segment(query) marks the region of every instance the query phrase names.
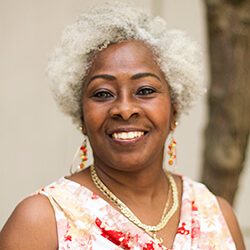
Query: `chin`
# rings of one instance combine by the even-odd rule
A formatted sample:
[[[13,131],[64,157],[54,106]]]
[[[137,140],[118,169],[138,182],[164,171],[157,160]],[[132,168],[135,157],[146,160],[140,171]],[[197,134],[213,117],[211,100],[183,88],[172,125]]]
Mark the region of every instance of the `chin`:
[[[146,157],[135,157],[129,156],[131,157],[118,157],[107,165],[113,166],[115,169],[127,172],[130,172],[137,171],[144,168],[148,165],[149,165],[149,160],[150,159],[146,160]]]

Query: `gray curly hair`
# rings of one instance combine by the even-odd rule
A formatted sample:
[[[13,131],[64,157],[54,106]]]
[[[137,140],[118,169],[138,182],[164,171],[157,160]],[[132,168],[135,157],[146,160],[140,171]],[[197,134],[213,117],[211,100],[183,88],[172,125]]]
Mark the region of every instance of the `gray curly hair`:
[[[153,17],[141,10],[132,7],[126,4],[114,3],[91,9],[88,13],[84,13],[78,17],[74,23],[66,27],[59,44],[50,58],[47,71],[50,82],[50,86],[56,101],[63,112],[71,116],[74,122],[77,126],[81,126],[82,120],[82,88],[85,77],[91,65],[90,55],[104,49],[110,44],[126,40],[141,40],[151,48],[162,71],[165,75],[167,81],[170,87],[172,101],[175,105],[178,117],[182,112],[187,112],[196,100],[204,91],[202,84],[202,64],[200,60],[200,53],[197,44],[189,39],[184,32],[177,30],[168,30],[166,23],[161,17]]]

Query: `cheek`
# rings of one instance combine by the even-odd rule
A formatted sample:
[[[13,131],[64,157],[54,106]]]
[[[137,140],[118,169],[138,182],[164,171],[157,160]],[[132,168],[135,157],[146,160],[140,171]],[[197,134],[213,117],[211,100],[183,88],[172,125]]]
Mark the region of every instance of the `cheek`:
[[[171,120],[170,122],[172,116],[171,113],[172,112],[170,99],[167,97],[163,97],[156,100],[156,101],[147,107],[152,118],[151,119],[157,123],[162,129],[162,127],[166,129],[167,128],[169,128],[170,124]]]
[[[157,112],[155,112],[153,113],[154,117],[155,122],[156,121],[159,128],[159,130],[168,132],[170,127],[171,121],[170,109],[168,107],[158,108]]]
[[[83,122],[87,133],[92,131],[96,131],[100,128],[104,121],[106,116],[105,105],[97,104],[94,103],[90,101],[86,101],[84,102],[83,103]]]

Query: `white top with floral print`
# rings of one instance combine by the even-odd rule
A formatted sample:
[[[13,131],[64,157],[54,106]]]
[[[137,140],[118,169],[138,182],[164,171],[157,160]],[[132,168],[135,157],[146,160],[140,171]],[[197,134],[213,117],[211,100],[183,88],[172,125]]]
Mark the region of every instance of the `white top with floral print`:
[[[169,249],[160,244],[139,228],[111,206],[107,202],[87,188],[65,178],[60,178],[59,180],[41,189],[38,193],[45,195],[48,197],[55,211],[55,215],[57,223],[58,243],[58,250],[72,249],[77,250],[108,250],[128,249],[135,250],[160,250]],[[231,250],[235,250],[236,248],[226,223],[220,209],[216,198],[203,184],[192,181],[186,177],[182,177],[183,183],[183,189],[180,220],[178,228],[172,248],[174,250],[195,250],[219,250],[224,249]]]

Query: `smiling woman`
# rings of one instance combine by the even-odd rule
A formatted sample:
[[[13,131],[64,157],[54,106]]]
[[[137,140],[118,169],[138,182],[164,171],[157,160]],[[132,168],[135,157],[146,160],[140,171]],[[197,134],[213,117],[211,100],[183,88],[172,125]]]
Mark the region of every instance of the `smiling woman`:
[[[93,64],[86,78],[83,97],[83,133],[87,135],[93,148],[94,160],[96,168],[99,164],[111,166],[115,169],[135,171],[148,165],[161,166],[164,146],[165,141],[170,129],[174,122],[174,110],[171,103],[168,85],[161,70],[153,58],[154,57],[150,49],[143,43],[139,41],[125,41],[111,45],[97,55]],[[105,144],[105,150],[102,149]]]
[[[175,140],[171,137],[180,114],[189,108],[202,91],[199,81],[199,62],[195,59],[196,49],[183,33],[168,31],[163,19],[150,17],[143,12],[124,5],[105,5],[80,16],[75,23],[66,29],[60,46],[52,57],[49,66],[49,74],[51,78],[51,84],[56,100],[63,110],[72,117],[75,124],[81,127],[83,135],[90,143],[93,153],[94,164],[85,168],[87,153],[86,145],[80,146],[82,162],[79,171],[69,176],[61,178],[20,203],[11,216],[0,235],[0,248],[5,250],[20,249],[52,249],[91,249],[95,250],[108,249],[203,249],[245,249],[237,222],[230,206],[223,200],[214,196],[206,187],[183,176],[173,174],[164,169],[164,152],[167,147],[170,166],[175,159]]]

